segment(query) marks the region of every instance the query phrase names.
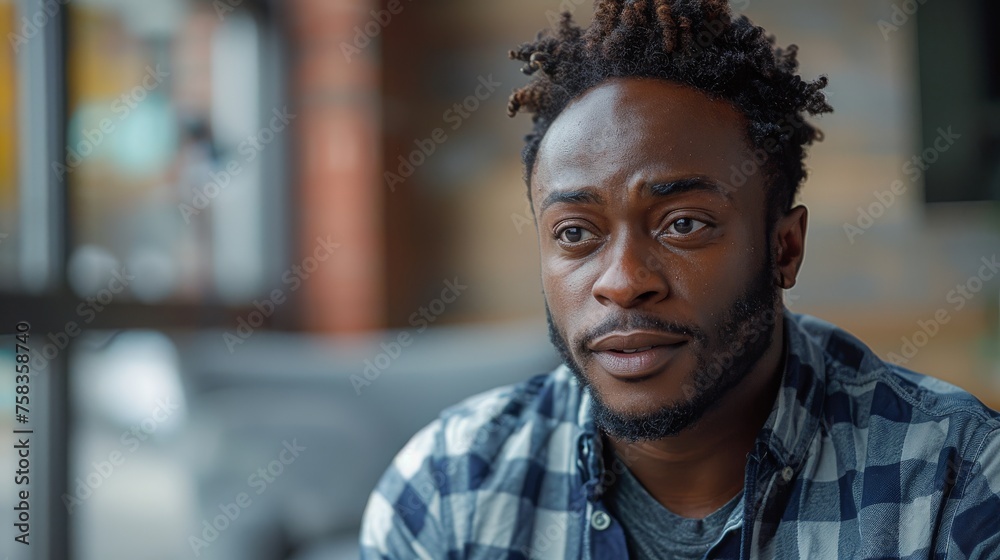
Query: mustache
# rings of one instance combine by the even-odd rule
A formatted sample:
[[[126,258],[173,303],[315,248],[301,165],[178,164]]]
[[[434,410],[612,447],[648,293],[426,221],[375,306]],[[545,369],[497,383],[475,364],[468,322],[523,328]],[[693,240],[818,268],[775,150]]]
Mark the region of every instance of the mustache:
[[[615,332],[639,330],[654,332],[661,332],[686,336],[698,343],[703,343],[707,338],[704,332],[695,326],[687,325],[673,321],[664,320],[653,316],[639,313],[612,315],[607,317],[598,324],[581,334],[574,343],[578,351],[585,352],[589,347],[590,343],[594,340]]]

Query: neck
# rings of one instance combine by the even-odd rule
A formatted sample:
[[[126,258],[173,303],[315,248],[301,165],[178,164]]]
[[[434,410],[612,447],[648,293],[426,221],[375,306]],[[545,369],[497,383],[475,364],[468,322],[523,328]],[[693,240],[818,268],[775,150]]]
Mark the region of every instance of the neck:
[[[782,375],[784,348],[783,322],[778,320],[770,347],[743,380],[731,390],[694,425],[671,437],[659,440],[631,443],[605,436],[618,456],[650,494],[669,510],[684,517],[703,518],[720,508],[742,490],[747,456],[752,450],[757,436],[772,410]]]

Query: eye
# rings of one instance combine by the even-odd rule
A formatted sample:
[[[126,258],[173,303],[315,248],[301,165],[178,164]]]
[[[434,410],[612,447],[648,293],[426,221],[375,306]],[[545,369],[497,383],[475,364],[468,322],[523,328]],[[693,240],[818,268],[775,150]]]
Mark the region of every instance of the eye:
[[[572,226],[561,229],[557,233],[557,239],[568,244],[577,244],[592,239],[596,236],[586,228]]]
[[[676,235],[685,236],[695,233],[708,225],[708,224],[702,221],[691,218],[681,218],[671,223],[666,232]]]

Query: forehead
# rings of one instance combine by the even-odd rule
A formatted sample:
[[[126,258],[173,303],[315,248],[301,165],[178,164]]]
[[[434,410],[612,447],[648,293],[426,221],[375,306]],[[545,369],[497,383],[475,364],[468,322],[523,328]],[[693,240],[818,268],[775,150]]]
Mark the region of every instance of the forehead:
[[[665,80],[626,78],[605,81],[571,102],[550,126],[540,144],[532,179],[532,194],[560,187],[599,186],[605,184],[631,184],[638,176],[656,175],[661,179],[685,176],[705,176],[727,184],[734,168],[738,170],[749,154],[746,118],[728,102],[710,98],[700,91]]]

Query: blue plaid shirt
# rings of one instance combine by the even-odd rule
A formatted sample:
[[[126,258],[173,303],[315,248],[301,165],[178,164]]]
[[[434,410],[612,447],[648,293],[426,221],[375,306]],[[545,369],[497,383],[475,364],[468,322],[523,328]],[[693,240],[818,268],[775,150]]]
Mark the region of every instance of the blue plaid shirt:
[[[1000,558],[1000,415],[956,387],[885,362],[852,336],[821,320],[785,312],[786,366],[777,400],[745,464],[745,506],[736,510],[705,558],[734,559],[877,558],[935,559]],[[403,448],[372,494],[362,523],[362,558],[427,559],[629,558],[623,529],[602,500],[620,471],[604,464],[601,442],[590,415],[590,398],[565,366],[549,374],[475,397],[447,410]]]

